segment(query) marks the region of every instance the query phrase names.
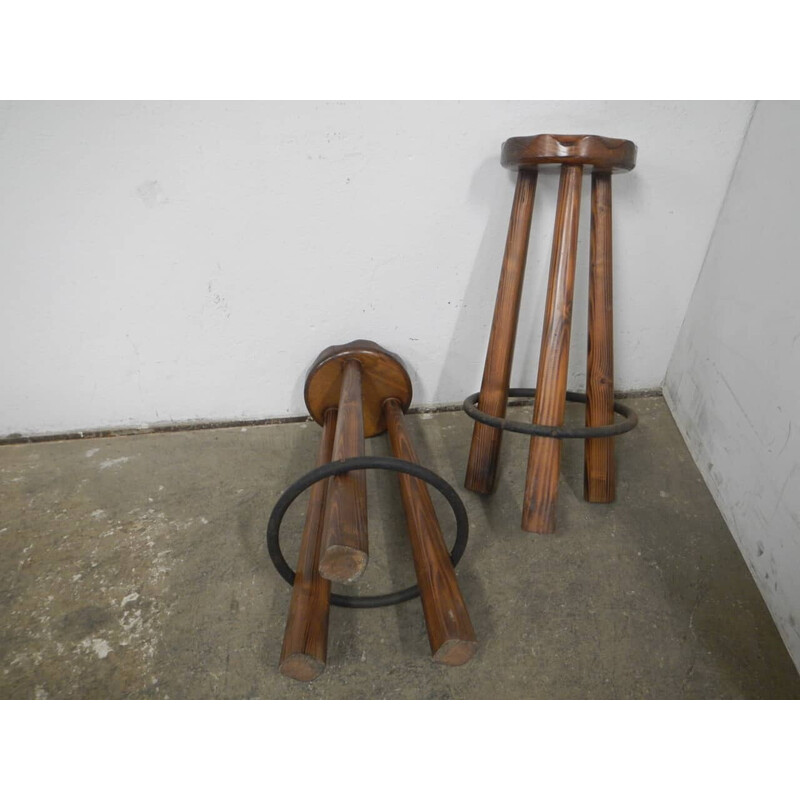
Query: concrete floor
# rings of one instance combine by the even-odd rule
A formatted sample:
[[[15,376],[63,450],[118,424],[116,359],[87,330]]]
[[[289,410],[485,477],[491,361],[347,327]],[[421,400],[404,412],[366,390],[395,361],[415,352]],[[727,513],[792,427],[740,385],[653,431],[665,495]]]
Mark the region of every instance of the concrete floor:
[[[528,439],[511,434],[505,436],[498,492],[488,499],[461,492],[471,518],[470,544],[457,572],[481,644],[477,657],[465,666],[452,668],[432,664],[419,600],[381,610],[332,609],[327,671],[312,684],[299,684],[279,675],[277,667],[290,591],[273,568],[262,545],[266,520],[282,488],[313,465],[320,429],[312,423],[0,446],[0,698],[799,698],[800,680],[748,571],[661,398],[629,400],[640,415],[640,427],[618,440],[618,501],[611,506],[592,506],[582,501],[582,443],[565,442],[559,503],[559,534],[547,537],[522,533],[519,524]],[[374,593],[414,582],[396,479],[391,473],[369,473],[371,563],[358,591]],[[472,423],[461,411],[408,417],[422,462],[461,488]],[[294,557],[305,504],[299,501],[286,518],[283,537],[287,556]],[[447,538],[454,534],[450,511],[436,499]],[[368,441],[368,453],[388,453],[386,437]],[[530,411],[517,407],[511,414],[524,420]]]

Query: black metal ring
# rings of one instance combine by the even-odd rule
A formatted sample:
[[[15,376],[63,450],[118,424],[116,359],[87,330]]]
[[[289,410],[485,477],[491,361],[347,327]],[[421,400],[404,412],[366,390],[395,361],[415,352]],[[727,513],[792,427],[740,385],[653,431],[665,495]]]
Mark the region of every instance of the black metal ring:
[[[268,523],[266,538],[269,555],[278,572],[292,586],[296,574],[289,566],[280,549],[279,533],[282,520],[290,505],[303,491],[319,481],[332,476],[357,469],[379,469],[404,473],[423,480],[438,490],[450,504],[456,520],[456,538],[449,556],[454,567],[463,555],[467,545],[469,524],[466,509],[458,494],[449,483],[432,471],[418,464],[396,458],[383,456],[360,456],[325,464],[308,472],[285,489],[273,509]],[[373,608],[401,603],[419,596],[419,587],[415,585],[405,589],[383,595],[367,596],[351,596],[332,593],[330,597],[331,604],[342,607],[359,608]]]
[[[615,401],[613,407],[615,412],[625,418],[624,422],[594,427],[548,426],[518,422],[499,418],[480,411],[477,406],[480,393],[476,392],[465,399],[463,409],[469,416],[487,426],[531,436],[539,436],[559,439],[582,438],[609,438],[632,430],[638,424],[638,417],[635,411],[622,403]],[[508,390],[508,397],[518,397],[533,398],[536,394],[536,389],[514,388]],[[567,401],[587,403],[586,394],[567,391],[566,396]]]

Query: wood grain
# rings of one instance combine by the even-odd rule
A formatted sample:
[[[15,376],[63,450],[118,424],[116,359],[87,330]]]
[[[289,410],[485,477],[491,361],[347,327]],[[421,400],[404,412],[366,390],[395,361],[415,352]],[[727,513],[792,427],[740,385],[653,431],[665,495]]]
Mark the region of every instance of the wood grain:
[[[566,389],[577,245],[581,187],[583,167],[579,165],[563,165],[561,171],[554,233],[533,418],[535,424],[554,426],[563,424],[566,398]],[[556,506],[560,467],[561,441],[557,439],[533,436],[530,443],[522,519],[522,528],[528,532],[551,533],[555,530]]]
[[[321,545],[322,523],[329,480],[323,480],[310,487],[305,523],[301,538],[295,579],[293,584],[279,665],[281,674],[299,681],[311,681],[324,671],[326,664],[329,614],[330,582],[319,576],[318,565]],[[322,466],[331,460],[337,416],[336,409],[330,409],[326,413],[316,462],[316,466]]]
[[[507,399],[528,248],[537,177],[537,172],[521,170],[518,174],[492,325],[478,404],[478,408],[485,413],[502,418],[506,414]],[[489,495],[494,489],[502,436],[501,430],[476,422],[474,426],[464,486],[471,491]]]
[[[637,147],[632,141],[593,135],[540,134],[533,136],[509,138],[503,145],[501,152],[501,162],[505,167],[513,169],[533,169],[552,164],[582,166],[588,169],[594,168],[604,172],[622,172],[632,170],[636,165]]]
[[[612,205],[611,174],[594,172],[592,178],[588,336],[586,425],[590,427],[611,424],[614,420],[612,273]],[[584,454],[584,498],[590,502],[604,503],[613,502],[615,494],[614,438],[585,439]]]
[[[476,636],[464,601],[426,483],[410,475],[398,474],[413,558],[433,660],[451,666],[463,664],[472,658],[477,648]],[[402,408],[396,400],[388,399],[384,406],[392,452],[395,457],[415,463],[419,463],[406,427]]]
[[[368,559],[366,477],[365,470],[356,470],[331,477],[326,499],[319,570],[322,576],[331,581],[349,583],[359,578],[366,568]],[[332,457],[333,461],[364,455],[364,436],[362,404],[361,364],[356,360],[347,360],[342,365],[343,373]]]

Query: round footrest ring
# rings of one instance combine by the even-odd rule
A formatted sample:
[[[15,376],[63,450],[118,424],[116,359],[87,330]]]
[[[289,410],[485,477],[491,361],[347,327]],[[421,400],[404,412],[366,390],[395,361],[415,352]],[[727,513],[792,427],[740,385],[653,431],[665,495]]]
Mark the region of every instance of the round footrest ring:
[[[467,545],[469,524],[466,509],[460,497],[449,483],[432,471],[418,464],[392,457],[382,456],[360,456],[325,464],[310,471],[290,485],[281,495],[271,513],[267,528],[266,541],[270,557],[278,572],[292,586],[294,582],[295,573],[288,564],[280,548],[279,533],[282,520],[289,507],[300,494],[318,481],[346,472],[362,469],[378,469],[403,473],[422,480],[434,487],[442,494],[452,508],[456,523],[456,538],[449,556],[454,567],[463,555]],[[365,596],[353,596],[331,593],[330,603],[337,606],[355,608],[370,608],[394,605],[419,596],[419,587],[415,585],[405,589],[383,595]]]
[[[623,422],[594,427],[556,426],[547,426],[513,421],[492,416],[481,411],[476,407],[480,393],[476,392],[465,399],[463,409],[467,415],[487,426],[522,434],[560,439],[581,438],[608,438],[630,431],[638,424],[638,417],[635,411],[622,403],[615,401],[613,407],[615,412],[625,418]],[[508,398],[534,398],[537,389],[513,388],[508,390]],[[587,394],[567,391],[565,400],[573,402],[587,403]]]

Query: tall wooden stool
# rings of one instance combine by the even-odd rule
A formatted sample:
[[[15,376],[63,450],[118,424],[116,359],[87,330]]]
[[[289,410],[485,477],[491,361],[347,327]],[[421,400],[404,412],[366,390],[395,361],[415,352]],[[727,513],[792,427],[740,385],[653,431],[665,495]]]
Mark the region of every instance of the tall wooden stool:
[[[549,533],[555,530],[557,496],[562,438],[585,438],[584,497],[590,502],[608,503],[615,498],[614,436],[633,428],[637,421],[634,411],[614,401],[612,321],[612,217],[611,174],[634,169],[637,149],[632,141],[587,135],[541,135],[511,138],[502,145],[501,164],[518,174],[498,292],[480,392],[465,399],[464,409],[475,421],[465,481],[466,488],[484,494],[493,492],[503,429],[531,435],[521,528],[529,532]],[[560,165],[560,179],[545,314],[536,389],[509,389],[510,377],[538,171],[544,165]],[[581,188],[584,170],[592,170],[587,383],[586,395],[566,391]],[[535,397],[532,426],[504,420],[508,397]],[[565,404],[567,400],[586,403],[585,427],[564,427]],[[615,410],[626,419],[614,424]]]
[[[284,491],[271,513],[267,531],[267,549],[279,573],[293,587],[280,661],[280,672],[297,680],[311,680],[323,672],[326,662],[329,604],[358,608],[387,606],[420,596],[433,660],[453,667],[464,663],[476,653],[477,639],[453,569],[465,551],[468,533],[467,511],[454,488],[442,478],[419,463],[403,417],[412,399],[411,379],[399,358],[372,341],[359,340],[325,349],[310,367],[305,384],[305,401],[311,416],[323,428],[316,468],[300,478]],[[380,469],[398,472],[399,482],[417,580],[416,586],[379,596],[332,595],[329,582],[350,583],[362,575],[368,561],[366,469]],[[291,503],[310,486],[308,509],[301,539],[297,573],[290,569],[280,549],[279,534],[281,521]],[[426,483],[437,489],[451,505],[456,521],[456,541],[448,552]],[[393,457],[365,456],[364,439],[387,431]]]

